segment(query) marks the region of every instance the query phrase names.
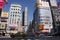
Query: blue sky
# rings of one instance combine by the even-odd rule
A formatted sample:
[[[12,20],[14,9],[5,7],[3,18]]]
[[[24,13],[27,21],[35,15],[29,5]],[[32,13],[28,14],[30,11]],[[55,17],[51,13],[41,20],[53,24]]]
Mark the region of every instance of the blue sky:
[[[5,11],[9,12],[10,6],[11,4],[15,4],[16,3],[21,5],[22,7],[22,13],[25,7],[28,7],[28,21],[31,21],[33,18],[34,8],[36,0],[8,0],[8,4],[3,6],[5,7],[5,9],[4,7]],[[60,0],[58,0],[56,1],[60,2]]]

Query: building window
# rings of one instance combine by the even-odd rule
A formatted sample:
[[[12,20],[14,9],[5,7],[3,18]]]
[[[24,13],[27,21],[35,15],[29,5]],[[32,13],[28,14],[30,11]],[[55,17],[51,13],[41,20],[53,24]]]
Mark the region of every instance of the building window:
[[[18,10],[19,10],[19,9],[18,8]]]
[[[13,16],[14,16],[14,15],[13,14]]]
[[[13,10],[12,7],[11,10]]]
[[[16,15],[15,16],[16,18]]]
[[[4,25],[1,26],[4,27]]]
[[[18,13],[19,13],[19,12],[18,11]]]
[[[15,10],[15,9],[14,8],[14,10]]]
[[[17,9],[16,8],[16,10],[17,10]]]
[[[16,13],[17,13],[17,12],[16,11]]]
[[[45,24],[48,24],[48,22],[45,22]]]
[[[12,12],[11,11],[11,13],[12,13]]]
[[[15,13],[14,11],[13,13]]]

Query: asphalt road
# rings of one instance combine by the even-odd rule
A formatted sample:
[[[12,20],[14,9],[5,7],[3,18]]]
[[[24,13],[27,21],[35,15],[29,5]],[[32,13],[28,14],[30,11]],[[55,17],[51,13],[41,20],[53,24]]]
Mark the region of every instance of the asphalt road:
[[[20,38],[6,38],[4,39],[5,38],[0,38],[0,40],[60,40],[60,37],[58,36],[52,37],[54,36],[45,36],[37,38],[32,37]]]

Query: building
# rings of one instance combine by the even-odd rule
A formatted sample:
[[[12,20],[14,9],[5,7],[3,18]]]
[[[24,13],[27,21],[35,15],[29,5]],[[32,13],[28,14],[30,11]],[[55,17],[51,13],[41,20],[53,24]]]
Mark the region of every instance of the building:
[[[11,4],[10,9],[9,17],[8,24],[8,28],[12,26],[9,25],[13,25],[14,29],[16,27],[15,33],[16,32],[18,31],[19,33],[21,29],[20,29],[22,26],[22,16],[21,9],[21,5],[17,4]]]
[[[0,31],[5,32],[6,32],[6,30],[8,22],[7,23],[8,19],[8,13],[6,12],[2,12],[0,19]]]
[[[29,23],[27,34],[28,32],[29,36],[34,36],[35,38],[34,34],[35,36],[34,31],[33,25],[33,21],[32,19]]]
[[[59,22],[60,18],[59,19],[60,16],[57,3],[57,0],[48,0],[51,10],[53,22],[53,30],[55,30],[51,33],[56,34],[58,32],[58,28],[60,24]]]
[[[52,19],[50,7],[48,2],[46,1],[48,0],[37,0],[37,2],[35,6],[35,10],[33,15],[34,19],[33,17],[34,23],[35,34],[36,33],[41,33],[39,32],[45,33],[46,32],[50,33],[52,28],[53,28],[52,23]]]
[[[28,11],[26,6],[25,9],[23,12],[23,16],[22,21],[23,19],[22,24],[23,27],[24,25],[24,32],[26,32],[28,27]]]

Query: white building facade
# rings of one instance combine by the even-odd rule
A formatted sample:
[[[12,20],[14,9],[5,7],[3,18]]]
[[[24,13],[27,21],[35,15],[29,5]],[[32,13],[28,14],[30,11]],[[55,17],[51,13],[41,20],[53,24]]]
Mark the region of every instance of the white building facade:
[[[21,5],[17,4],[11,4],[10,9],[9,18],[8,22],[8,26],[11,25],[17,26],[16,27],[19,32],[20,30],[20,28],[22,24],[22,16],[21,9]]]

